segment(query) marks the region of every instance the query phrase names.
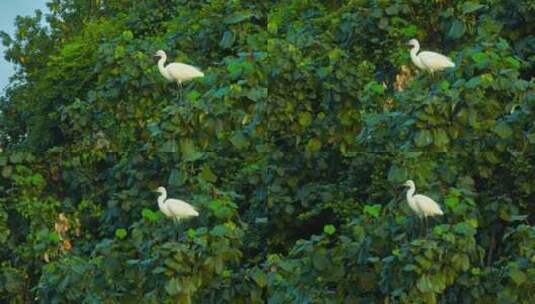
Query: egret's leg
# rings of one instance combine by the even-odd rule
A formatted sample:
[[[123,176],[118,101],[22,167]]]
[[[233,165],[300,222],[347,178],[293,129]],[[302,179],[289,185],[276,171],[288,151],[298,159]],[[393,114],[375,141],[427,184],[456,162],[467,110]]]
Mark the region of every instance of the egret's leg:
[[[175,230],[177,241],[180,237],[180,224],[178,218],[174,218],[175,226],[174,224],[175,228]]]
[[[182,103],[183,97],[183,86],[181,82],[182,81],[178,81],[179,86],[179,90],[180,94],[179,101],[181,101]]]
[[[426,219],[424,216],[422,220],[423,236],[425,238],[427,234],[426,226],[427,228],[426,223]]]
[[[424,227],[422,217],[419,216],[418,219],[419,217],[419,230],[420,236],[423,236],[424,234]]]
[[[433,229],[433,227],[435,220],[435,218],[431,216],[431,217],[428,218],[428,224],[432,227],[430,228],[432,232]]]
[[[418,215],[417,220],[418,218],[417,223],[415,222],[417,226],[416,228],[417,228],[415,232],[417,233],[415,233],[417,237],[417,238],[421,236],[422,230],[421,219]]]
[[[417,229],[418,229],[416,221],[413,219],[412,218],[411,225],[411,238],[413,238],[416,233],[417,236]]]

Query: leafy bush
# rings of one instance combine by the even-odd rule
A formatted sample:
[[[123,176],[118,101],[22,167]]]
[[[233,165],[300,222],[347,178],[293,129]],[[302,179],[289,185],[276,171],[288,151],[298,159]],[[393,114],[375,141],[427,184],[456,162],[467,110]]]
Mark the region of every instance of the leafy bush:
[[[297,1],[102,1],[54,0],[49,3],[50,13],[18,18],[16,36],[2,35],[7,58],[19,67],[0,103],[1,184],[0,227],[0,301],[16,303],[264,303],[532,303],[535,284],[535,232],[533,213],[535,194],[535,64],[534,5],[528,0],[430,1]],[[183,101],[177,98],[177,85],[165,83],[151,57],[157,49],[166,49],[171,60],[196,64],[207,76],[185,85]],[[406,205],[400,184],[413,178],[419,190],[439,201],[446,215],[433,221],[422,236],[420,223]],[[458,67],[433,76],[415,71],[405,43],[416,36],[424,48],[448,54]],[[200,217],[176,224],[160,215],[152,189],[164,184],[172,196],[185,199],[200,209]]]

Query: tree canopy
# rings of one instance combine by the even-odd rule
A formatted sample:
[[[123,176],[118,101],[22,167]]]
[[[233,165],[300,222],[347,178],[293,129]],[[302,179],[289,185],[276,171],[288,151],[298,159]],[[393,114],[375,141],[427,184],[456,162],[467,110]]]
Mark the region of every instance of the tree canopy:
[[[0,33],[7,50],[4,57],[18,66],[0,102],[0,302],[18,303],[534,303],[535,280],[535,2],[528,0],[347,0],[229,1],[145,0],[49,0],[49,13],[17,18],[15,36]],[[185,84],[183,100],[176,99],[177,86],[161,77],[152,56],[159,48],[166,51],[170,60],[200,66],[206,77]],[[406,179],[415,180],[418,193],[425,193],[440,203],[445,215],[432,221],[424,236],[419,233],[419,219],[408,209],[401,186]],[[423,48],[448,55],[458,66],[435,75],[418,72],[410,60],[407,40],[417,37]],[[173,197],[184,199],[199,209],[200,216],[176,225],[160,213],[153,190],[164,185]]]

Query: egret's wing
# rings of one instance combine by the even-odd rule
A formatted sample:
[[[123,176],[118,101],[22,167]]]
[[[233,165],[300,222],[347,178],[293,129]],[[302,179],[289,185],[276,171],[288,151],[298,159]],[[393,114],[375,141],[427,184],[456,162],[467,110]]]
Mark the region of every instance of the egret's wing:
[[[166,215],[167,217],[171,217],[172,215],[170,211],[168,210],[166,206],[159,206],[160,211]]]
[[[204,77],[204,73],[199,69],[196,67],[187,64],[181,63],[171,63],[166,66],[167,70],[172,77],[176,79],[186,80],[198,77]]]
[[[415,203],[408,202],[409,207],[415,212],[415,214],[419,216],[420,217],[422,216],[422,212],[419,208]]]
[[[166,202],[167,207],[171,213],[175,216],[183,217],[194,216],[198,216],[198,213],[193,206],[181,200],[175,199],[168,199]]]
[[[429,69],[432,70],[439,70],[444,69],[450,67],[455,67],[455,65],[451,60],[451,59],[441,54],[433,52],[426,51],[418,53],[418,56],[423,64]]]
[[[432,199],[426,196],[422,195],[414,195],[414,198],[419,208],[422,212],[424,214],[429,216],[430,215],[443,215],[443,212],[438,204]]]

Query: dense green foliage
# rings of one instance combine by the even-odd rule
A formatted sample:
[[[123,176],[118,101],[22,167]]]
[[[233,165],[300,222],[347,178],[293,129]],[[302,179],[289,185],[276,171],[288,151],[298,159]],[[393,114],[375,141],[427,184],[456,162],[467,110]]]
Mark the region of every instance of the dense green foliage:
[[[49,14],[18,18],[15,38],[2,33],[7,59],[17,64],[18,70],[0,103],[0,243],[0,302],[25,303],[444,303],[534,303],[535,282],[535,3],[528,0],[353,0],[225,1],[147,0],[141,1],[51,0]],[[203,69],[207,77],[186,84],[184,101],[176,98],[176,85],[167,83],[158,72],[152,54],[159,49],[166,50],[172,60],[195,64]],[[419,222],[406,205],[400,184],[409,178],[415,180],[418,190],[438,200],[445,212],[444,217],[434,220],[425,235],[419,234]],[[416,36],[424,48],[450,55],[458,68],[432,76],[415,72],[405,43]],[[164,184],[172,196],[184,199],[200,209],[200,217],[175,225],[159,213],[153,189]]]

